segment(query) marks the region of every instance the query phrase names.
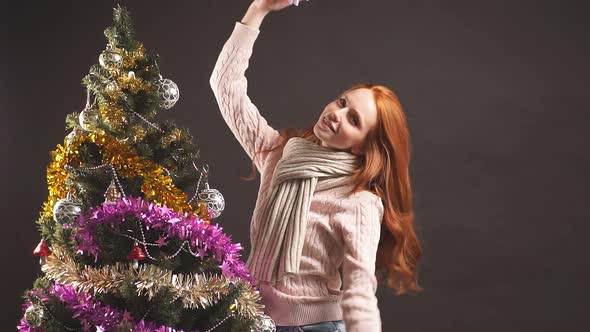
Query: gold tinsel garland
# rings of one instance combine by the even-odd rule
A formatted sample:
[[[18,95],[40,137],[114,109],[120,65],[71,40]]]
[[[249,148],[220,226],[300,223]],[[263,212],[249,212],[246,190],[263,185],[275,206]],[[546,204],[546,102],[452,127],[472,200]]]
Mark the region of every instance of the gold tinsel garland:
[[[148,82],[138,78],[133,75],[127,74],[128,75],[123,74],[118,76],[117,79],[119,89],[126,89],[130,90],[133,94],[137,94],[141,90],[147,91],[152,89],[152,85]]]
[[[50,219],[53,214],[53,207],[58,200],[66,197],[68,189],[66,185],[67,171],[64,165],[78,166],[80,153],[79,148],[83,142],[92,142],[100,147],[104,164],[113,164],[120,176],[127,177],[140,177],[144,180],[141,189],[146,199],[157,204],[166,206],[180,213],[193,211],[195,207],[187,203],[187,197],[185,193],[174,185],[171,179],[160,165],[139,157],[132,147],[118,141],[114,137],[100,133],[91,133],[89,134],[81,134],[73,138],[69,144],[58,145],[56,150],[51,152],[52,160],[48,167],[47,176],[49,195],[48,200],[44,203],[42,215]],[[201,215],[207,211],[198,210]]]
[[[101,118],[103,122],[115,128],[119,128],[126,124],[127,120],[125,116],[123,108],[115,102],[111,101],[100,101],[98,107],[98,111]]]
[[[125,49],[115,48],[122,56],[123,62],[123,67],[131,68],[136,66],[137,61],[145,59],[145,48],[142,43],[138,43],[138,45],[133,51],[129,51]]]
[[[110,72],[111,76],[114,80],[106,86],[104,93],[113,101],[118,100],[123,94],[122,90],[127,89],[136,95],[140,90],[149,91],[153,90],[154,86],[149,82],[135,76],[134,72],[123,68],[136,68],[138,61],[145,59],[146,56],[144,44],[139,43],[137,47],[133,50],[129,50],[112,46],[111,45],[111,50],[121,55],[121,67],[105,68]],[[152,65],[146,65],[145,70],[151,69]]]
[[[162,139],[162,141],[167,147],[175,141],[179,141],[182,136],[182,130],[178,128],[174,128],[170,133],[171,134],[164,136]]]
[[[139,124],[135,124],[129,128],[129,133],[132,138],[135,143],[144,139],[147,133],[146,129],[141,125]]]
[[[220,299],[228,294],[230,290],[229,283],[233,282],[237,286],[242,287],[239,295],[231,306],[231,310],[239,315],[248,319],[254,319],[262,313],[263,305],[259,303],[260,299],[259,292],[253,289],[249,282],[239,279],[229,279],[222,275],[217,276],[174,274],[170,271],[162,269],[154,265],[144,265],[136,269],[129,263],[117,263],[113,265],[96,268],[86,266],[80,271],[72,258],[64,253],[61,249],[54,247],[50,256],[46,257],[46,261],[42,268],[48,277],[60,283],[71,285],[79,291],[94,293],[116,293],[118,288],[127,281],[133,280],[138,290],[138,295],[146,295],[150,300],[161,290],[167,288],[171,290],[176,298],[181,300],[184,308],[205,308],[215,304]]]
[[[124,95],[122,89],[128,89],[131,93],[136,94],[141,90],[146,91],[151,91],[155,88],[151,83],[140,78],[135,77],[135,74],[131,71],[127,72],[119,69],[114,69],[116,70],[112,70],[112,77],[114,78],[114,82],[108,83],[104,90],[104,94],[109,97],[110,100],[115,101]]]
[[[108,49],[119,54],[121,57],[121,63],[120,67],[125,68],[134,68],[137,66],[137,62],[145,59],[146,55],[146,51],[144,46],[142,43],[138,43],[136,48],[132,50],[128,50],[124,48],[118,47],[112,44],[108,45]],[[119,74],[119,66],[114,66],[105,68],[110,71],[112,75],[113,74]]]

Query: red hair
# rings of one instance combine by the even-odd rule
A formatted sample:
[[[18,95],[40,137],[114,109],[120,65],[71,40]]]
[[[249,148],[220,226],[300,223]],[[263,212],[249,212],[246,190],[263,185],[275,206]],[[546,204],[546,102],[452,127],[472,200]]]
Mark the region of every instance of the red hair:
[[[393,289],[399,295],[410,292],[416,293],[424,290],[417,284],[417,264],[422,255],[422,249],[414,228],[414,218],[409,168],[411,151],[409,131],[406,118],[399,100],[394,92],[385,86],[372,84],[360,84],[350,88],[343,93],[360,88],[371,89],[377,109],[377,124],[373,130],[369,132],[361,148],[360,166],[352,175],[353,192],[368,190],[381,198],[384,206],[384,211],[376,261],[376,269],[380,277],[386,281],[387,286]],[[270,149],[256,152],[256,154],[273,151],[283,146],[293,136],[303,137],[319,143],[319,139],[314,135],[312,126],[301,131],[291,128],[284,129],[281,133],[282,138],[278,144]],[[250,181],[256,177],[256,167],[253,161],[251,176],[241,178]]]

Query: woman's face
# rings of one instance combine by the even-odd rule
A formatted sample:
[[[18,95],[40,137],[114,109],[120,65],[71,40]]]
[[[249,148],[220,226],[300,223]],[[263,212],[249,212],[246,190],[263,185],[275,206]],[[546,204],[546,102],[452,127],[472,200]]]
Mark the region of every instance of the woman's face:
[[[372,91],[370,89],[360,88],[348,92],[341,95],[337,99],[326,106],[319,119],[313,128],[314,133],[320,140],[322,146],[332,148],[338,150],[345,150],[357,155],[362,153],[359,149],[368,133],[377,125],[377,111]]]

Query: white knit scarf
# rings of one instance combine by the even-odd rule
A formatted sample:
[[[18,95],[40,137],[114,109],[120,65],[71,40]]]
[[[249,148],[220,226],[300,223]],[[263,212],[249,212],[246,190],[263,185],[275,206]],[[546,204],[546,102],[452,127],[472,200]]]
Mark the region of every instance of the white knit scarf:
[[[314,191],[327,189],[349,183],[351,174],[357,166],[357,156],[344,151],[338,151],[327,148],[303,138],[294,137],[287,142],[284,148],[282,157],[278,162],[272,178],[271,192],[261,211],[258,230],[252,237],[252,248],[247,265],[255,279],[274,283],[284,277],[298,273],[303,246],[309,208]]]

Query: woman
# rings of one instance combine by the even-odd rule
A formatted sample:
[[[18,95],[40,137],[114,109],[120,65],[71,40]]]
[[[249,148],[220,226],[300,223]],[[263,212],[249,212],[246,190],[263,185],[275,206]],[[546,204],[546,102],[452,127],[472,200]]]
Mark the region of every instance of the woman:
[[[224,119],[261,174],[261,182],[250,228],[251,250],[247,265],[256,281],[265,305],[265,311],[275,322],[278,331],[337,331],[360,332],[381,331],[381,321],[375,293],[377,288],[376,267],[386,284],[400,294],[422,290],[417,284],[417,263],[421,256],[421,248],[413,227],[412,199],[408,167],[410,156],[409,134],[404,114],[396,95],[386,87],[377,85],[362,85],[353,87],[328,104],[313,127],[297,134],[292,131],[279,132],[269,126],[247,95],[247,80],[244,76],[261,23],[267,14],[291,6],[290,0],[254,0],[241,21],[236,23],[233,32],[223,47],[215,66],[210,82]]]

